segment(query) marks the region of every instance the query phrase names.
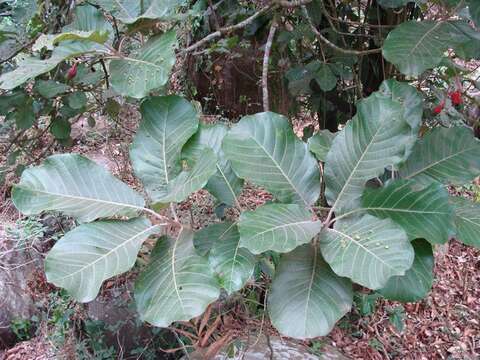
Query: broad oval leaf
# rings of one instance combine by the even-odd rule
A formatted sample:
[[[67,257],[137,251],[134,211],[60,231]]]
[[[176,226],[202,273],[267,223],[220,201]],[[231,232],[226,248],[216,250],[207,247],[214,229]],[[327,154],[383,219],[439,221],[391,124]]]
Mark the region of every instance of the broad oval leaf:
[[[471,19],[472,19],[477,27],[478,29],[480,26],[480,2],[476,0],[468,0],[467,2]]]
[[[325,162],[327,154],[331,147],[333,140],[338,133],[333,133],[328,130],[321,130],[316,134],[308,139],[308,147],[310,151],[314,153],[316,158],[320,161]]]
[[[432,246],[426,241],[422,239],[415,239],[412,243],[415,253],[414,261],[412,267],[402,276],[395,276],[391,277],[385,286],[381,289],[377,291],[386,298],[390,300],[406,302],[411,302],[418,301],[426,297],[432,286],[433,282],[433,274],[434,260]]]
[[[210,227],[215,226],[210,233],[213,239],[213,243],[208,256],[209,263],[219,277],[222,288],[226,290],[229,295],[236,291],[240,290],[252,276],[256,262],[256,258],[246,248],[241,248],[239,243],[240,237],[236,224],[228,221],[223,223],[210,225],[204,230],[208,231]],[[221,232],[220,236],[216,236],[220,230]]]
[[[417,137],[405,119],[403,107],[399,102],[374,94],[357,105],[357,113],[354,118],[347,123],[345,127],[335,138],[326,159],[325,168],[326,198],[337,214],[344,213],[359,206],[362,192],[367,181],[382,174],[387,166],[394,166],[404,160],[407,151],[412,138]]]
[[[449,204],[448,199],[448,193],[441,184],[432,184],[422,189],[416,189],[413,181],[398,180],[393,182],[382,188],[374,189],[367,188],[364,192],[362,198],[362,208],[368,211],[370,214],[380,218],[390,218],[404,229],[411,240],[418,238],[423,238],[434,244],[441,244],[446,242],[454,231],[453,216],[453,210]]]
[[[197,131],[199,115],[193,105],[183,98],[176,96],[165,96],[163,97],[153,97],[142,102],[140,109],[142,120],[130,150],[130,156],[135,174],[140,178],[149,196],[155,201],[162,193],[171,180],[181,172],[181,150],[186,141]]]
[[[461,127],[445,128],[441,127],[435,128],[426,134],[414,147],[411,154],[406,162],[400,167],[399,172],[402,178],[412,179],[423,184],[428,184],[436,181],[445,184],[451,183],[462,185],[472,180],[480,174],[480,141],[474,137],[473,133],[470,129],[460,126]]]
[[[222,124],[208,125],[201,124],[197,132],[189,140],[182,150],[183,157],[196,162],[204,147],[210,147],[214,152],[217,158],[216,167],[217,171],[210,179],[206,186],[207,190],[220,201],[228,205],[240,207],[237,197],[243,186],[243,180],[236,175],[231,167],[230,161],[227,160],[221,148],[222,141],[228,130],[227,126]]]
[[[136,218],[126,221],[101,221],[81,225],[66,234],[55,244],[48,254],[45,261],[45,270],[48,281],[67,290],[78,302],[89,302],[96,297],[104,280],[128,271],[135,263],[138,252],[142,244],[150,235],[159,230],[159,225],[152,225],[146,218]]]
[[[328,262],[335,273],[340,276],[348,277],[353,281],[361,285],[374,290],[384,287],[391,276],[402,275],[412,266],[414,258],[414,251],[404,230],[390,219],[382,219],[366,214],[360,217],[352,217],[336,221],[333,229],[325,229],[320,236],[320,246],[324,259]]]
[[[386,8],[398,8],[404,6],[412,0],[378,0],[378,4],[383,7]]]
[[[465,23],[460,21],[408,21],[399,25],[389,33],[383,45],[382,50],[384,58],[395,65],[403,74],[407,75],[416,76],[422,74],[425,70],[434,68],[440,64],[444,52],[449,48],[454,48],[472,40],[470,36],[462,29]]]
[[[72,22],[64,27],[63,26],[63,31],[71,31],[75,30],[82,31],[96,31],[103,32],[109,34],[113,34],[113,28],[111,24],[106,20],[102,12],[94,6],[87,4],[83,4],[75,7],[73,12],[74,18]]]
[[[273,325],[282,334],[290,337],[304,339],[327,335],[332,329],[336,322],[350,310],[353,296],[351,282],[347,279],[339,277],[334,273],[322,258],[318,247],[306,244],[285,255],[281,259],[274,277],[268,299],[268,311]]]
[[[450,200],[454,207],[456,231],[456,238],[463,243],[480,249],[480,204],[472,202],[473,201],[460,197],[451,197]]]
[[[312,205],[318,198],[320,190],[319,168],[314,156],[308,151],[307,145],[296,138],[287,120],[284,116],[270,112],[264,112],[242,118],[230,131],[223,140],[223,149],[235,172],[242,178],[250,180],[255,184],[264,187],[273,194],[279,201],[287,203],[295,203],[303,205]]]
[[[135,299],[140,317],[151,324],[160,327],[166,327],[176,321],[186,321],[203,313],[209,304],[216,300],[220,293],[219,285],[209,265],[207,259],[197,254],[193,246],[193,232],[183,228],[175,239],[163,237],[158,240],[151,254],[151,261],[145,270],[140,275],[135,285]]]
[[[295,204],[268,204],[259,207],[254,211],[246,211],[241,214],[238,226],[240,234],[240,246],[245,247],[255,254],[259,254],[268,250],[280,252],[288,252],[300,245],[309,242],[321,229],[321,221],[316,221],[312,220],[312,215],[306,210],[300,206]]]
[[[23,173],[19,183],[12,188],[12,200],[17,209],[26,215],[38,214],[44,211],[57,211],[74,217],[81,222],[89,222],[98,218],[118,216],[135,216],[144,206],[144,200],[139,194],[109,173],[106,169],[85,157],[74,153],[68,154],[52,155],[45,160],[42,165],[26,169]]]
[[[93,2],[97,4],[110,13],[117,19],[126,24],[132,24],[138,21],[147,19],[163,21],[173,20],[178,18],[177,11],[178,7],[186,2],[183,0],[146,0],[142,1],[122,0],[94,0]]]
[[[180,202],[186,199],[190,194],[203,188],[211,177],[216,171],[216,156],[210,148],[206,148],[201,152],[197,161],[191,170],[187,171],[183,171],[174,178],[160,191],[156,195],[155,200],[161,203],[176,202]]]
[[[157,89],[165,85],[169,78],[171,70],[175,62],[175,55],[174,50],[177,44],[176,34],[173,30],[169,32],[150,38],[135,57],[124,57],[117,59],[111,61],[109,67],[111,83],[113,89],[122,95],[140,99],[147,96],[150,91]]]

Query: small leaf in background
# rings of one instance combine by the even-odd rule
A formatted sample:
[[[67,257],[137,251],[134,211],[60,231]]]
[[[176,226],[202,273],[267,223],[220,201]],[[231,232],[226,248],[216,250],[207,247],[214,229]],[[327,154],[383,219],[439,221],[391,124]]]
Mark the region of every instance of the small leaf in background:
[[[119,103],[115,100],[111,98],[109,98],[106,103],[105,105],[105,109],[106,113],[111,117],[109,118],[115,119],[118,115],[120,113],[121,107],[120,103]]]
[[[332,144],[333,140],[338,133],[333,133],[328,130],[321,130],[309,139],[308,140],[308,146],[309,150],[315,154],[316,158],[320,161],[325,162],[327,154]]]
[[[322,90],[326,92],[332,90],[336,87],[337,79],[334,73],[331,69],[328,63],[320,63],[318,70],[315,72],[314,77],[317,82]]]
[[[71,94],[67,96],[66,100],[69,107],[76,110],[81,109],[86,105],[87,101],[87,97],[85,93],[80,91]]]
[[[95,118],[91,115],[90,115],[87,120],[87,122],[89,126],[89,127],[94,128],[96,124],[96,122]]]
[[[376,303],[379,298],[381,298],[381,295],[375,292],[369,294],[357,292],[354,296],[354,301],[357,309],[362,316],[368,316],[373,314],[376,310]]]
[[[53,120],[50,127],[50,131],[53,136],[57,139],[68,139],[70,136],[71,130],[71,126],[70,122],[66,119],[62,118],[57,118]]]
[[[389,314],[389,320],[390,322],[395,328],[399,333],[402,333],[404,329],[405,325],[404,321],[405,317],[405,313],[404,308],[403,306],[399,305],[388,310]]]
[[[68,91],[70,87],[64,84],[51,80],[36,80],[34,87],[34,91],[38,92],[42,96],[46,98],[53,98]]]
[[[454,219],[457,231],[456,238],[463,243],[480,249],[480,203],[461,197],[450,197],[450,201],[454,207]]]
[[[15,115],[16,124],[18,129],[27,129],[31,127],[35,122],[35,118],[33,106],[33,98],[29,98],[24,104],[20,105],[16,108]]]

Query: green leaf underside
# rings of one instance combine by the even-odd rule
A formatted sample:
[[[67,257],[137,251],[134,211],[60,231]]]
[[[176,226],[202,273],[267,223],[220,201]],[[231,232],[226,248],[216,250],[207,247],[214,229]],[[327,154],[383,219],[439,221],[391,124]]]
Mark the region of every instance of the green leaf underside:
[[[300,246],[290,253],[283,255],[275,274],[268,299],[268,310],[272,323],[283,335],[301,339],[327,335],[332,329],[335,323],[350,310],[352,303],[352,288],[350,280],[336,276],[322,258],[319,250],[310,244]]]
[[[268,250],[280,252],[288,252],[300,245],[309,242],[321,229],[321,221],[313,221],[310,213],[299,205],[291,204],[268,204],[259,207],[254,211],[246,211],[241,214],[238,226],[240,234],[240,246],[247,248],[254,254],[259,254]]]
[[[23,173],[19,183],[12,188],[12,200],[17,209],[26,215],[38,214],[44,211],[57,211],[76,218],[79,222],[89,222],[99,218],[118,216],[136,216],[138,212],[144,205],[144,200],[140,195],[109,173],[106,169],[81,155],[72,153],[70,154],[52,155],[45,160],[42,165],[26,169]]]
[[[63,31],[92,31],[103,32],[109,34],[113,33],[113,28],[111,24],[107,21],[101,11],[94,6],[87,4],[79,6],[74,7],[74,18],[72,22],[64,27]]]
[[[456,231],[456,238],[464,244],[480,248],[480,204],[472,202],[473,201],[460,197],[450,197],[450,200],[454,207]]]
[[[69,58],[81,55],[87,53],[96,53],[101,54],[107,52],[107,49],[100,45],[94,42],[88,41],[77,42],[73,41],[65,41],[59,46],[55,48],[50,58],[42,59],[30,56],[25,56],[16,63],[18,63],[18,67],[12,71],[5,73],[0,76],[0,88],[4,90],[10,90],[42,74],[52,70],[61,62]]]
[[[202,314],[210,303],[216,300],[220,293],[219,285],[208,263],[207,259],[197,254],[193,246],[193,232],[183,228],[175,240],[164,237],[160,238],[151,254],[151,261],[145,270],[140,275],[135,285],[135,299],[140,317],[151,324],[160,327],[166,327],[176,321],[185,321]]]
[[[180,173],[181,148],[196,131],[198,126],[198,119],[199,115],[193,106],[183,98],[176,96],[151,97],[141,104],[140,109],[142,116],[142,121],[130,149],[130,156],[135,174],[140,178],[148,194],[154,201],[163,194],[166,187],[172,179]]]
[[[313,204],[318,198],[320,190],[320,184],[318,164],[314,157],[307,149],[307,145],[296,138],[286,118],[280,115],[270,112],[264,112],[242,118],[230,131],[223,140],[223,150],[232,167],[238,176],[251,181],[258,186],[263,186],[282,202],[309,205]]]
[[[177,19],[176,12],[177,8],[185,2],[184,0],[146,0],[139,2],[140,1],[122,0],[95,0],[94,2],[110,13],[123,23],[128,24],[132,24],[140,20],[154,20],[165,21]]]
[[[399,169],[400,176],[407,179],[412,179],[422,184],[428,184],[435,181],[445,184],[451,183],[461,185],[470,181],[480,174],[480,141],[474,137],[473,131],[465,127],[461,127],[447,128],[439,127],[433,129],[428,133],[415,145],[409,158]]]
[[[373,95],[360,102],[357,107],[357,113],[354,118],[347,123],[345,127],[335,138],[331,148],[327,155],[325,167],[326,198],[337,214],[342,214],[359,206],[362,192],[367,181],[384,173],[385,167],[398,164],[404,159],[407,151],[408,144],[415,135],[403,116],[404,111],[400,103],[384,97]]]
[[[150,38],[140,50],[139,54],[135,57],[125,57],[111,61],[109,67],[112,88],[121,95],[128,96],[139,99],[148,95],[150,91],[157,89],[165,85],[169,78],[171,70],[175,62],[175,55],[174,50],[177,44],[176,35],[175,31],[170,31],[163,34]]]
[[[385,286],[378,292],[388,299],[396,301],[409,302],[419,301],[427,296],[433,284],[433,274],[434,260],[432,246],[426,240],[420,239],[416,239],[412,243],[415,253],[414,261],[412,267],[402,276],[395,276],[391,277]]]
[[[325,162],[327,154],[331,147],[333,140],[338,133],[333,133],[328,130],[321,130],[315,135],[308,139],[308,147],[310,151],[314,153],[316,158],[320,161]]]
[[[196,162],[204,147],[210,147],[214,152],[217,158],[216,166],[217,170],[215,174],[210,178],[206,186],[207,190],[220,201],[228,205],[233,206],[238,205],[238,201],[237,197],[243,186],[243,180],[236,175],[231,167],[230,161],[227,160],[221,148],[222,141],[228,130],[227,126],[222,124],[208,125],[201,124],[198,130],[182,149],[182,156],[191,161]]]
[[[205,186],[210,178],[216,171],[216,156],[210,148],[205,148],[201,153],[199,158],[191,170],[187,171],[183,171],[174,178],[156,195],[154,200],[161,203],[176,202],[180,202],[184,200],[192,193],[199,190]]]
[[[208,258],[210,264],[218,276],[223,287],[229,295],[241,289],[252,275],[256,264],[256,258],[246,248],[241,248],[239,243],[240,237],[236,224],[229,222],[224,222],[217,225],[212,234],[213,242]],[[222,232],[219,237],[213,237],[220,229]],[[210,229],[209,225],[206,229]]]
[[[434,68],[440,64],[443,54],[447,49],[462,45],[472,40],[471,36],[465,32],[467,24],[461,21],[408,21],[399,25],[389,33],[384,43],[382,50],[384,58],[395,65],[404,75],[416,76],[422,74],[425,70]]]
[[[107,279],[125,272],[131,269],[135,263],[138,252],[143,242],[160,227],[156,225],[152,226],[146,218],[136,218],[126,221],[109,220],[80,225],[69,232],[54,245],[45,260],[45,270],[48,281],[67,290],[77,301],[88,302],[94,299],[97,295],[103,282]]]
[[[448,202],[448,193],[441,184],[433,184],[420,190],[416,189],[414,181],[399,180],[401,181],[395,181],[382,188],[376,189],[371,189],[367,188],[364,192],[362,198],[362,208],[368,211],[370,214],[380,218],[389,218],[401,226],[407,233],[409,239],[423,238],[434,244],[441,244],[446,242],[454,231],[453,216],[453,211]]]
[[[402,228],[389,219],[380,219],[367,214],[360,217],[353,217],[336,221],[333,229],[325,229],[320,236],[320,245],[323,257],[329,264],[335,273],[340,276],[348,277],[353,281],[361,285],[374,290],[384,287],[390,277],[397,275],[403,275],[411,267],[414,257],[414,252],[406,234]]]

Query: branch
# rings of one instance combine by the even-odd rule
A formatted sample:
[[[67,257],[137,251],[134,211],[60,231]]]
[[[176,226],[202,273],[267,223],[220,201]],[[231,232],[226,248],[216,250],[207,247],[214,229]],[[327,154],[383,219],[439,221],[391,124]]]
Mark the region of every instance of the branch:
[[[263,108],[265,112],[269,111],[269,104],[268,81],[268,73],[269,61],[271,50],[272,44],[276,30],[278,26],[276,19],[274,18],[271,25],[268,36],[265,46],[263,61],[262,76],[262,82],[263,104]]]
[[[221,28],[214,32],[208,35],[192,45],[182,50],[180,53],[185,53],[190,52],[200,47],[206,43],[223,35],[231,32],[245,27],[251,23],[257,18],[275,7],[273,4],[269,4],[255,13],[251,16],[237,24]]]
[[[302,11],[303,9],[304,14],[307,19],[312,30],[318,39],[333,49],[344,54],[355,55],[365,55],[370,54],[379,53],[383,50],[381,48],[366,50],[359,50],[345,49],[340,47],[333,43],[322,35],[315,26],[312,21],[305,6],[302,6]]]

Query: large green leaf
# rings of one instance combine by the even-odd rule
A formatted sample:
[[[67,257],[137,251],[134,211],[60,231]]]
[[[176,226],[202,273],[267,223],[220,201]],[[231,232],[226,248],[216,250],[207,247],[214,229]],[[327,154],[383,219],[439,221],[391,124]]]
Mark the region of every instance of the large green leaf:
[[[252,275],[256,262],[256,258],[246,248],[241,248],[239,242],[240,236],[235,223],[227,222],[211,225],[206,228],[208,232],[210,227],[214,226],[213,231],[209,232],[213,241],[212,246],[208,255],[208,259],[210,264],[218,276],[222,287],[230,294],[241,289]],[[215,236],[220,232],[220,236]]]
[[[392,300],[406,302],[412,302],[420,300],[426,297],[432,286],[433,282],[433,272],[434,260],[432,246],[426,241],[422,239],[418,239],[412,242],[415,253],[414,261],[412,267],[402,276],[395,276],[391,277],[385,286],[378,291],[386,298]]]
[[[423,184],[428,184],[435,181],[443,183],[463,184],[472,180],[480,174],[480,141],[474,137],[473,131],[465,127],[459,127],[447,128],[439,127],[433,129],[428,133],[415,145],[411,154],[407,161],[400,167],[399,171],[401,176],[408,179],[412,179]]]
[[[189,102],[178,96],[152,97],[141,103],[140,110],[143,119],[131,146],[130,155],[135,174],[140,178],[147,192],[154,201],[164,194],[165,189],[173,178],[181,172],[181,149],[186,142],[197,131],[199,114]]]
[[[448,199],[448,193],[441,184],[433,184],[423,189],[416,189],[413,181],[399,180],[401,181],[395,181],[382,188],[374,189],[367,188],[364,192],[362,198],[362,208],[366,210],[372,215],[382,218],[390,218],[398,224],[403,227],[410,239],[423,238],[434,244],[438,244],[445,243],[454,230],[453,217],[453,210],[449,204]]]
[[[210,178],[216,171],[216,156],[210,148],[205,148],[200,154],[199,158],[191,170],[187,171],[183,171],[174,178],[170,180],[168,184],[160,191],[155,196],[154,200],[161,203],[176,202],[180,202],[184,200],[192,193],[199,190],[205,186]]]
[[[89,302],[95,298],[104,280],[127,271],[132,268],[135,263],[138,252],[143,242],[160,227],[156,225],[152,226],[146,218],[136,218],[126,221],[101,221],[81,225],[69,232],[57,242],[47,255],[45,262],[45,270],[48,281],[67,290],[79,302]]]
[[[158,89],[166,84],[169,78],[170,72],[175,62],[175,54],[174,50],[177,44],[176,33],[172,30],[161,35],[150,38],[144,46],[140,50],[137,56],[133,57],[124,57],[117,59],[111,61],[109,67],[112,88],[120,94],[125,96],[129,96],[135,98],[141,98],[145,97],[153,90]]]
[[[457,240],[461,241],[462,243],[480,248],[480,204],[461,197],[451,197],[450,200],[454,207],[455,219],[454,219],[457,231],[456,236]]]
[[[142,1],[122,0],[94,0],[93,2],[97,4],[110,13],[116,18],[122,22],[128,24],[132,24],[143,19],[148,19],[164,21],[172,20],[177,18],[176,14],[177,8],[185,2],[184,0],[146,0]]]
[[[67,32],[76,30],[81,31],[96,31],[103,32],[109,34],[113,33],[113,28],[111,24],[107,21],[101,11],[94,6],[89,4],[85,4],[80,6],[76,6],[74,10],[74,18],[72,22],[64,27],[63,30]]]
[[[231,206],[239,206],[237,196],[243,188],[243,180],[238,177],[233,171],[231,167],[230,161],[227,160],[221,147],[222,141],[229,129],[223,124],[207,125],[201,124],[198,130],[187,143],[183,148],[182,153],[184,157],[195,162],[201,153],[204,147],[208,147],[212,148],[217,158],[216,167],[217,170],[213,177],[211,177],[206,186],[206,189],[220,201]]]
[[[335,211],[337,215],[346,212],[359,206],[362,192],[367,181],[384,173],[386,166],[394,166],[404,160],[412,139],[416,136],[404,117],[404,110],[401,103],[376,94],[360,102],[357,106],[357,113],[354,118],[347,123],[345,127],[335,138],[326,159],[325,168],[326,198]]]
[[[258,207],[255,211],[246,211],[241,214],[238,226],[240,234],[240,246],[245,247],[255,254],[259,254],[268,250],[273,250],[279,252],[288,252],[300,245],[309,242],[321,229],[321,221],[314,221],[311,214],[299,205],[291,204],[269,204]]]
[[[327,154],[331,147],[333,140],[338,133],[333,133],[328,130],[321,130],[316,134],[308,139],[308,146],[309,150],[315,154],[316,158],[320,161],[325,162]]]
[[[471,35],[465,32],[463,25],[466,23],[459,21],[409,21],[401,24],[391,31],[388,35],[383,46],[383,57],[392,63],[404,74],[414,76],[418,76],[426,70],[434,68],[440,64],[444,53],[447,49],[459,46],[472,40]]]
[[[88,222],[102,217],[123,216],[135,216],[144,205],[144,201],[142,197],[108,172],[105,168],[78,154],[70,154],[52,155],[45,160],[42,165],[27,169],[23,172],[19,183],[12,188],[12,200],[19,211],[26,215],[38,214],[44,211],[58,211],[76,218],[82,222]]]
[[[320,235],[320,245],[323,256],[330,265],[337,275],[348,277],[357,283],[371,289],[378,289],[384,287],[391,276],[402,275],[412,266],[414,258],[414,251],[404,230],[390,219],[380,219],[367,214],[360,217],[352,217],[336,221],[333,229],[325,229]]]
[[[218,298],[220,291],[219,285],[209,265],[207,259],[197,254],[193,246],[193,232],[184,228],[175,239],[164,237],[159,239],[151,255],[151,262],[139,277],[135,285],[135,300],[141,318],[155,326],[166,327],[175,321],[189,320],[203,313],[207,306]]]
[[[322,258],[318,248],[309,244],[305,244],[284,255],[281,259],[273,280],[270,294],[268,298],[268,311],[273,325],[284,335],[301,339],[327,335],[332,329],[335,323],[350,310],[352,303],[352,288],[350,280],[336,276]]]
[[[37,80],[34,86],[34,90],[42,96],[46,98],[53,98],[60,94],[67,92],[70,88],[70,87],[62,83],[57,82],[53,80]]]
[[[22,56],[17,60],[18,67],[12,71],[5,73],[0,76],[0,89],[6,90],[10,90],[42,74],[50,71],[56,67],[61,62],[69,58],[81,55],[87,53],[97,53],[102,54],[108,52],[106,48],[99,44],[89,41],[65,41],[59,46],[55,48],[50,58],[45,59],[41,59],[37,57],[29,56]]]
[[[472,19],[477,27],[480,27],[480,2],[477,0],[468,0],[467,2],[469,10],[470,15]]]
[[[282,202],[289,203],[296,203],[304,205],[312,205],[318,198],[320,190],[319,171],[317,162],[313,155],[307,150],[307,145],[296,138],[286,118],[281,115],[270,112],[264,112],[242,118],[230,131],[223,140],[223,149],[228,160],[230,160],[233,168],[237,175],[267,189]]]

